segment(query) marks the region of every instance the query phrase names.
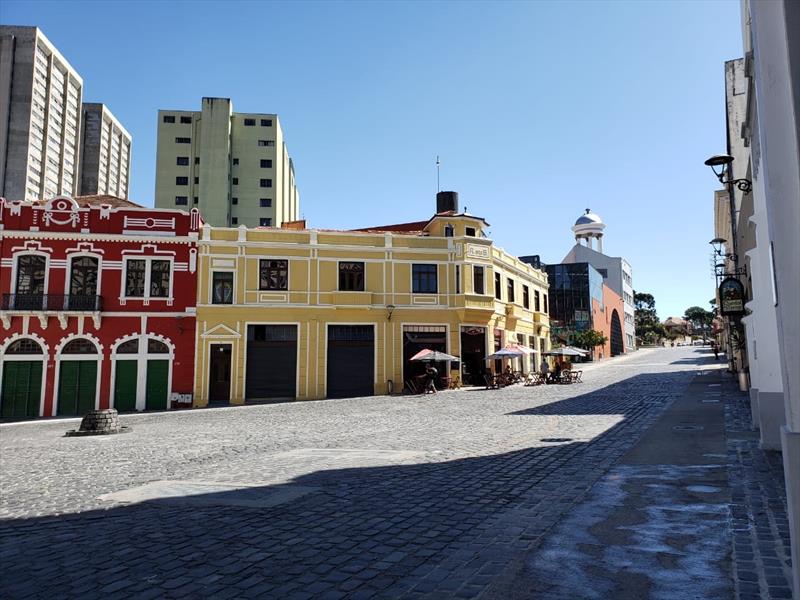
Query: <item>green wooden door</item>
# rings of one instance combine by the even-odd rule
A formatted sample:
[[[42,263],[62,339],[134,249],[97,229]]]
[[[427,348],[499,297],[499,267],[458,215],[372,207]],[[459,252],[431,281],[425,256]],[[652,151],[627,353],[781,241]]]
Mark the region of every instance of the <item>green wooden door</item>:
[[[95,403],[97,379],[97,361],[62,361],[60,368],[57,415],[83,415],[95,408]]]
[[[117,360],[115,370],[114,401],[113,407],[119,411],[136,411],[137,383],[138,376],[137,371],[138,360]]]
[[[42,361],[12,361],[6,360],[3,369],[2,391],[0,395],[0,417],[34,417],[39,416],[39,411],[41,395]]]
[[[147,367],[146,396],[146,410],[163,410],[167,409],[168,395],[168,380],[169,360],[148,360]]]

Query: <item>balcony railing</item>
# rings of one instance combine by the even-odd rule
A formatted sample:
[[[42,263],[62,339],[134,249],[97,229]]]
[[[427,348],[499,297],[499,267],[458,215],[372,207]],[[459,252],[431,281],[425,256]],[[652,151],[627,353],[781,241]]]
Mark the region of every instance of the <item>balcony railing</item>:
[[[19,311],[86,311],[97,312],[102,311],[102,297],[94,295],[57,295],[49,294],[45,295],[39,294],[3,294],[2,301],[2,310]]]

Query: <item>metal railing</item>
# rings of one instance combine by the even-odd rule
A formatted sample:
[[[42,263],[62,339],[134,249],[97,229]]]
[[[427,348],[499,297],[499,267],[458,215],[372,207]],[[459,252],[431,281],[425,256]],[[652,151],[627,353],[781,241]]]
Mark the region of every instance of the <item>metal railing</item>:
[[[17,311],[88,311],[95,312],[102,311],[102,296],[92,295],[14,294],[2,294],[2,310]]]

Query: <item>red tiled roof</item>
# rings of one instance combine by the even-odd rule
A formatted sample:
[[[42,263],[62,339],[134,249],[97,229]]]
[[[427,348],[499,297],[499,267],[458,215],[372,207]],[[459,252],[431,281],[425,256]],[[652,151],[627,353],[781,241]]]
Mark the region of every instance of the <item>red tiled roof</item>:
[[[410,233],[419,233],[423,231],[425,226],[429,221],[419,221],[413,222],[370,227],[354,229],[350,231],[369,232],[387,232]]]
[[[77,196],[73,199],[82,207],[95,206],[99,206],[102,204],[106,204],[110,205],[114,208],[147,208],[129,200],[109,195],[87,195],[85,196]]]

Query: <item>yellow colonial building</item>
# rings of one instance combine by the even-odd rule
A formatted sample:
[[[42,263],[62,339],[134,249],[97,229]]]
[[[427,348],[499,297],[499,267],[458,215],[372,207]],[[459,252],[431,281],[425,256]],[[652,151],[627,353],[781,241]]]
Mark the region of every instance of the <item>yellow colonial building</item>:
[[[494,246],[484,233],[488,224],[481,218],[451,210],[437,213],[430,220],[354,231],[308,230],[301,221],[282,228],[203,228],[199,245],[195,406],[291,399],[314,399],[396,393],[425,370],[422,363],[409,360],[424,347],[459,356],[459,362],[437,364],[440,374],[457,376],[467,383],[483,384],[484,370],[502,368],[484,357],[509,343],[519,343],[536,350],[513,367],[531,371],[549,347],[549,325],[546,311],[547,275]]]

